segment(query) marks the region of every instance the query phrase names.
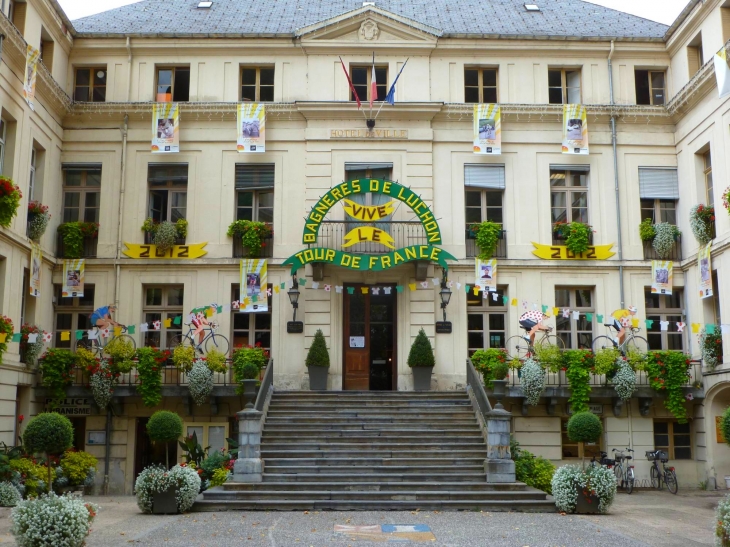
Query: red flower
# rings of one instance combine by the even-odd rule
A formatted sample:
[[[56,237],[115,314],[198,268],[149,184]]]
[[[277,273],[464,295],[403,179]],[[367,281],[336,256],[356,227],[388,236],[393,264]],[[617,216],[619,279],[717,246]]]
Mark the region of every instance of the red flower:
[[[21,423],[24,421],[24,414],[23,416],[22,414],[18,416],[18,422]]]

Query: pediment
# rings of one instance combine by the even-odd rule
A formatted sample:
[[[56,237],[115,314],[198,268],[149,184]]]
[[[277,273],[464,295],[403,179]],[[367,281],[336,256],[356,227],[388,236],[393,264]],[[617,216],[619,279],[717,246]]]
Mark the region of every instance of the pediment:
[[[410,43],[414,45],[424,45],[434,43],[441,34],[440,30],[430,26],[372,6],[367,6],[300,29],[296,33],[303,43],[310,45],[340,43],[347,45],[379,46]]]

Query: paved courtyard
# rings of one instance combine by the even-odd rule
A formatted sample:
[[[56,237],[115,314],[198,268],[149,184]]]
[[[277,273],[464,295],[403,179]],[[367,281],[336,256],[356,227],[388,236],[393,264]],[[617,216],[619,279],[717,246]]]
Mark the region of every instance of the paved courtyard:
[[[249,512],[197,513],[178,516],[153,516],[140,514],[133,497],[89,498],[102,507],[87,543],[88,547],[134,546],[210,546],[325,547],[363,547],[380,544],[394,537],[382,533],[379,541],[335,533],[335,526],[380,525],[426,525],[433,535],[420,533],[418,541],[399,541],[397,545],[436,545],[446,547],[520,546],[541,547],[557,546],[628,547],[652,546],[673,547],[688,547],[713,544],[714,509],[723,492],[685,491],[676,496],[665,492],[640,491],[631,495],[619,494],[609,516],[565,516],[558,514],[485,513],[473,512]],[[9,530],[9,510],[0,508],[0,545],[15,545]]]

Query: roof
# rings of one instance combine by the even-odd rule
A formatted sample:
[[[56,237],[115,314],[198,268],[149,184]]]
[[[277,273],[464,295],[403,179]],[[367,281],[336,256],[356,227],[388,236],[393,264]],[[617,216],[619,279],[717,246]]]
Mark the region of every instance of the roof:
[[[478,2],[471,0],[374,0],[377,8],[440,30],[443,36],[479,36],[577,38],[603,38],[661,40],[668,28],[662,24],[580,0],[485,0]],[[186,36],[226,35],[239,36],[295,36],[299,29],[354,11],[363,12],[363,0],[214,0],[211,9],[197,9],[198,0],[143,0],[136,3],[76,20],[72,23],[79,35]],[[536,3],[541,11],[527,11],[524,3]]]

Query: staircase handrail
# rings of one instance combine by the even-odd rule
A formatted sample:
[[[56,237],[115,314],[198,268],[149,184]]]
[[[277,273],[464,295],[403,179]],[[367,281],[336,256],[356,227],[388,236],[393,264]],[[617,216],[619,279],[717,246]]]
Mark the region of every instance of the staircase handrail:
[[[481,377],[476,370],[470,358],[466,358],[466,371],[467,385],[471,387],[475,398],[482,414],[486,414],[492,411],[492,408],[481,380]]]
[[[273,376],[274,362],[273,358],[270,358],[265,369],[263,378],[261,382],[258,394],[255,402],[254,409],[260,412],[263,412],[266,400],[268,396],[269,392],[273,385]]]

